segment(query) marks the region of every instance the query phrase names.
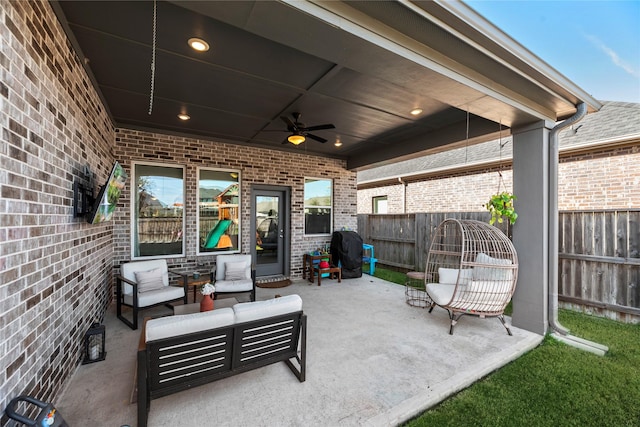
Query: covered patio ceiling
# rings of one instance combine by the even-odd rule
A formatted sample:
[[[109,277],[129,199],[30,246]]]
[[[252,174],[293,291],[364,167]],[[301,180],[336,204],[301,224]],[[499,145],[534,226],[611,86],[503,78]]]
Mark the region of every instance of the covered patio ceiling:
[[[485,141],[510,128],[542,120],[556,121],[575,113],[575,104],[585,101],[591,110],[598,110],[599,103],[461,2],[385,1],[342,2],[338,1],[173,1],[157,3],[156,51],[153,111],[149,114],[153,41],[154,2],[53,1],[53,5],[102,96],[116,126],[187,135],[232,143],[346,159],[348,168],[357,170],[423,155],[455,143]],[[302,145],[282,144],[288,134],[281,116],[291,117],[294,112],[302,113],[301,120],[307,127],[331,122],[336,128],[310,132],[328,141],[324,144],[308,138]],[[210,50],[198,53],[186,44],[194,36],[208,41]],[[179,120],[179,113],[189,114],[190,121]],[[416,117],[410,113],[415,107],[423,110]],[[342,142],[341,148],[333,145],[337,138]]]

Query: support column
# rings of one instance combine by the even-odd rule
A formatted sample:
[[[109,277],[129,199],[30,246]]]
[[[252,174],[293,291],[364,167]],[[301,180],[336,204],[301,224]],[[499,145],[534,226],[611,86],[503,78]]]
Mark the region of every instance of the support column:
[[[518,255],[519,267],[517,287],[513,299],[513,326],[544,335],[548,327],[548,256],[550,247],[548,239],[549,216],[548,212],[549,194],[549,163],[549,132],[554,123],[541,121],[526,127],[513,129],[513,189],[517,199],[515,204],[518,218],[513,230],[513,242]]]

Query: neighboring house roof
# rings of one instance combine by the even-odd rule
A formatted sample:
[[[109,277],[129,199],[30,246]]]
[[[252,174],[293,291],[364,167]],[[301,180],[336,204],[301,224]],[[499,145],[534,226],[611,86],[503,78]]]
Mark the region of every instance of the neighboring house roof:
[[[454,149],[440,152],[414,159],[399,162],[358,172],[357,179],[358,187],[368,187],[387,184],[400,178],[413,178],[456,169],[473,169],[502,161],[510,164],[512,157],[512,136],[505,129],[503,138],[482,143],[464,146]],[[560,132],[559,137],[559,148],[561,152],[566,151],[582,150],[595,146],[604,146],[640,140],[640,103],[632,103],[603,101],[603,107],[599,112],[588,115],[578,123]]]

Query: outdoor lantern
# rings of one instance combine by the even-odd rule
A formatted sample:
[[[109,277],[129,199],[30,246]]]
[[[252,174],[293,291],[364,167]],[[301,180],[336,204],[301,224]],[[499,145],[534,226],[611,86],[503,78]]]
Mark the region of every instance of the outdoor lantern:
[[[97,323],[93,323],[84,336],[84,359],[82,364],[86,364],[104,360],[106,355],[105,342],[105,326]]]

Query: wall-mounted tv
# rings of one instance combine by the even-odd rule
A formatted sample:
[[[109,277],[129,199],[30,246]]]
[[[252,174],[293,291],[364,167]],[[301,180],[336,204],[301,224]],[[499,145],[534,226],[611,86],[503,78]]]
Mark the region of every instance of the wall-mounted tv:
[[[116,208],[118,201],[127,179],[127,175],[121,165],[116,161],[113,166],[106,182],[100,189],[98,196],[95,200],[94,205],[92,209],[87,217],[87,221],[92,224],[96,224],[107,221],[111,219]]]

